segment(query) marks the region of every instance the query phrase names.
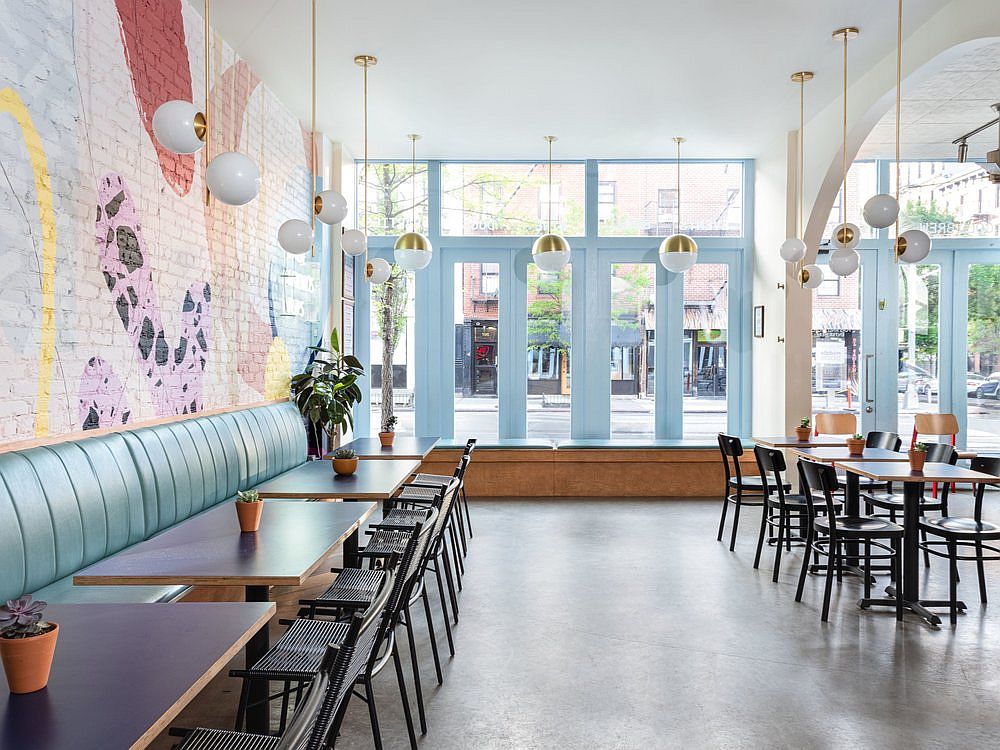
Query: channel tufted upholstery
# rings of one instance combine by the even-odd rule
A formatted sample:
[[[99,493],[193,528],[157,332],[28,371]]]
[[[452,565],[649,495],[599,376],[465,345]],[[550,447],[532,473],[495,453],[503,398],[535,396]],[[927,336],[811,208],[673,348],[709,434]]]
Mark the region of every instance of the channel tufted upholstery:
[[[306,437],[297,408],[288,402],[2,454],[0,454],[0,601],[31,593],[50,602],[151,601],[173,598],[183,590],[176,587],[80,587],[72,585],[72,575],[82,568],[156,534],[255,485],[302,463],[306,457]]]

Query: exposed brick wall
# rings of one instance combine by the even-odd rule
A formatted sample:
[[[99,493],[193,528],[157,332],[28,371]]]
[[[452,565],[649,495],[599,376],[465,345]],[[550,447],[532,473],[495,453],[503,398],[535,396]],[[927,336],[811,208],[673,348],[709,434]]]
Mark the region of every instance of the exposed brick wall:
[[[304,347],[318,335],[318,264],[285,256],[275,240],[278,227],[287,218],[308,216],[309,185],[304,134],[297,120],[216,35],[213,40],[212,123],[213,153],[232,148],[249,155],[262,170],[260,196],[239,209],[203,202],[204,153],[181,158],[160,149],[151,134],[151,115],[160,102],[189,92],[196,103],[204,100],[202,17],[182,0],[28,0],[0,7],[0,161],[6,176],[0,174],[0,443],[262,401],[287,393],[288,374],[303,363]]]

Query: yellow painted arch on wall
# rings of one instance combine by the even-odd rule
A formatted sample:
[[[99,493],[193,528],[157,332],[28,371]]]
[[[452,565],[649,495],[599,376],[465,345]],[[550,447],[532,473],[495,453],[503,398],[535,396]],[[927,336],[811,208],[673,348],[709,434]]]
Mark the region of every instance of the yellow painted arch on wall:
[[[38,393],[36,406],[35,435],[39,438],[48,434],[51,386],[55,349],[55,320],[54,316],[56,244],[56,227],[51,187],[46,157],[41,138],[33,123],[28,109],[17,93],[11,87],[0,90],[0,112],[10,114],[20,127],[34,175],[36,200],[41,230],[42,260],[41,286],[42,312],[39,352],[38,379]]]

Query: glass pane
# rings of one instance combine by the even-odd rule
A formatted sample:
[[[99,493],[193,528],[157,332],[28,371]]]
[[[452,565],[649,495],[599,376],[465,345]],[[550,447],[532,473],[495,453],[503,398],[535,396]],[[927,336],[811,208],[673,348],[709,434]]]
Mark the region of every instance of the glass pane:
[[[862,161],[852,163],[849,168],[847,181],[848,191],[848,201],[846,209],[846,219],[860,228],[862,238],[871,238],[876,236],[877,231],[868,225],[863,219],[862,210],[866,201],[878,192],[877,187],[877,166],[875,161]],[[834,227],[842,221],[841,214],[843,191],[842,186],[837,195],[823,234],[824,240],[828,240],[832,236]]]
[[[416,163],[414,170],[410,162],[383,163],[369,163],[368,190],[368,224],[370,236],[393,235],[411,230],[415,226],[419,232],[427,233],[427,204],[428,182],[426,163]],[[363,219],[364,185],[364,163],[357,165],[357,227],[361,226]]]
[[[394,264],[389,282],[372,287],[370,345],[370,377],[371,386],[370,401],[372,433],[379,431],[389,416],[396,416],[395,432],[401,435],[414,435],[415,360],[414,355],[414,276]]]
[[[656,273],[655,265],[650,263],[612,264],[611,273],[611,420],[610,430],[612,438],[651,439],[655,438],[654,395],[655,284]]]
[[[968,355],[967,376],[968,411],[967,442],[969,450],[995,450],[1000,438],[1000,408],[998,388],[1000,381],[1000,290],[1000,264],[976,264],[969,267],[968,329],[967,334]]]
[[[687,438],[713,438],[727,428],[728,304],[728,266],[723,264],[698,263],[684,275],[684,355],[683,436]]]
[[[603,236],[666,236],[677,231],[677,164],[668,163],[603,163],[599,165],[599,188],[598,192],[599,234]],[[681,168],[681,202],[680,209],[681,231],[695,236],[742,237],[743,167],[739,162],[725,163],[682,163]]]
[[[528,265],[527,280],[527,438],[570,439],[571,347],[572,268],[569,264],[559,273],[542,272],[533,264]]]
[[[939,363],[939,296],[940,266],[932,264],[899,265],[899,285],[900,307],[897,386],[899,403],[898,412],[898,431],[905,445],[909,444],[913,429],[913,414],[924,412],[938,413],[939,409],[938,367]]]
[[[860,365],[862,309],[861,304],[861,270],[847,277],[838,277],[824,266],[824,283],[813,293],[812,372],[812,413],[829,412],[852,412],[857,416],[860,430]]]
[[[454,431],[455,438],[464,441],[471,436],[481,440],[496,440],[498,436],[498,374],[499,264],[475,263],[456,263],[454,267],[455,381]]]
[[[444,163],[441,168],[442,192],[442,231],[444,235],[467,236],[510,235],[533,236],[547,231],[550,205],[553,232],[571,236],[584,235],[584,164],[553,164],[551,192],[548,187],[548,163]]]
[[[1000,237],[1000,184],[991,184],[985,171],[981,166],[973,163],[941,162],[902,162],[900,166],[900,202],[903,208],[901,224],[903,229],[920,228],[932,237]],[[890,164],[890,184],[895,191],[896,175],[894,165]]]

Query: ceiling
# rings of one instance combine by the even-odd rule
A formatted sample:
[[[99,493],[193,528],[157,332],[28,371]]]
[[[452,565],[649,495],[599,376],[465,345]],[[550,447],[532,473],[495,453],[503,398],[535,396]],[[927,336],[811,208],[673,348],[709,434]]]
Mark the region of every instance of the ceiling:
[[[957,148],[951,141],[995,118],[992,104],[1000,101],[1000,41],[982,46],[959,57],[928,77],[910,91],[904,89],[901,110],[900,150],[902,159],[935,160],[957,158]],[[858,155],[857,159],[895,158],[895,109],[890,109],[868,136]],[[995,126],[968,140],[970,160],[982,160],[988,150],[997,149],[998,139]]]
[[[556,158],[671,157],[673,135],[686,135],[685,157],[752,157],[773,144],[777,135],[797,126],[799,97],[788,75],[804,67],[817,73],[807,92],[813,111],[833,100],[839,92],[840,48],[831,38],[832,30],[851,23],[863,32],[851,45],[851,70],[859,74],[895,48],[895,3],[851,0],[832,2],[717,0],[509,0],[503,3],[466,0],[319,2],[318,126],[358,155],[362,152],[361,72],[352,62],[356,53],[376,54],[380,64],[369,73],[370,156],[393,158],[409,155],[408,132],[421,133],[420,155],[441,158],[544,158],[543,134],[557,133]],[[214,0],[212,25],[306,123],[309,115],[309,0]],[[907,30],[920,25],[947,0],[907,0]]]

